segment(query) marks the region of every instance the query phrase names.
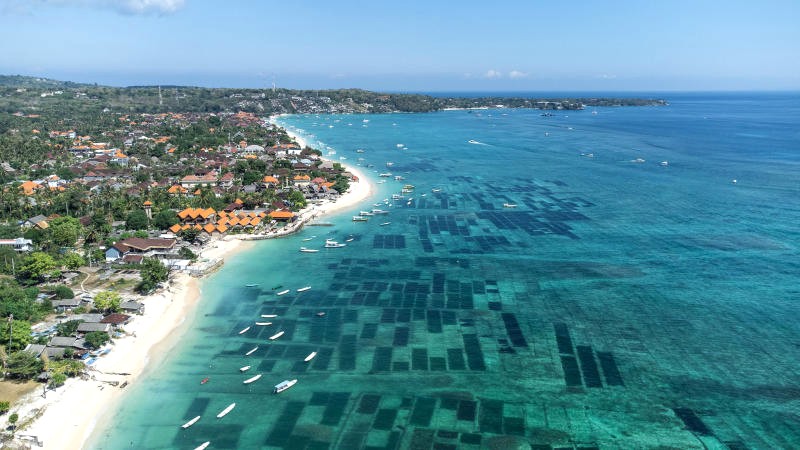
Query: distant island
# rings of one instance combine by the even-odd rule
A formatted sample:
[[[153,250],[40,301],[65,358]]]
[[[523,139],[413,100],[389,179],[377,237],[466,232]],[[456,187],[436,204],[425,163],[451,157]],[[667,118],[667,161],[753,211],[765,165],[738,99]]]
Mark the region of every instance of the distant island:
[[[420,94],[380,93],[357,89],[312,90],[208,88],[184,86],[144,86],[112,87],[60,81],[37,77],[0,75],[0,112],[10,113],[57,109],[67,112],[86,112],[107,109],[118,112],[137,113],[179,112],[210,113],[232,111],[240,111],[263,115],[311,113],[363,113],[430,112],[451,109],[486,108],[529,108],[547,110],[579,110],[587,107],[610,106],[662,106],[668,103],[662,99],[614,97],[548,97],[544,98],[491,96],[474,98],[433,96]]]

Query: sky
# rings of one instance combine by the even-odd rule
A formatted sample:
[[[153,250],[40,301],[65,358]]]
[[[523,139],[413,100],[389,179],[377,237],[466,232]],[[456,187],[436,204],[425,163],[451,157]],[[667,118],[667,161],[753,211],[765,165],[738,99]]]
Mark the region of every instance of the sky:
[[[406,0],[400,1],[224,0],[0,0],[0,74],[17,74],[117,86],[140,85],[186,85],[216,87],[281,87],[299,89],[351,88],[401,92],[471,91],[636,91],[781,90],[800,90],[800,0],[673,0],[661,2],[634,0],[573,1],[509,0]]]

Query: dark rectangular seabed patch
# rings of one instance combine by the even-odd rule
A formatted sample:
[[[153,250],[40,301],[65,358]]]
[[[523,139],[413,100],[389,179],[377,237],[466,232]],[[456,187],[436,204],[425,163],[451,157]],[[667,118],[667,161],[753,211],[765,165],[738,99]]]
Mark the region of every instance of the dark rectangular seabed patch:
[[[377,410],[381,400],[381,396],[377,394],[363,394],[359,403],[358,407],[357,412],[361,414],[374,414]]]
[[[529,347],[522,333],[521,328],[514,314],[510,313],[503,313],[502,316],[506,329],[513,346],[518,347]]]
[[[405,237],[402,235],[386,235],[376,234],[373,239],[373,249],[402,249],[406,247],[405,241]]]
[[[362,329],[361,335],[361,339],[375,339],[377,332],[378,324],[374,323],[365,323]]]
[[[554,323],[553,325],[554,327],[559,353],[564,354],[574,354],[573,344],[566,324],[562,323]]]
[[[373,372],[387,371],[391,371],[391,362],[393,350],[393,347],[377,347],[375,350],[372,367]]]
[[[582,386],[581,376],[577,361],[574,356],[561,355],[561,361],[566,385],[572,387],[578,386]]]
[[[466,370],[466,366],[463,354],[463,350],[460,348],[451,348],[447,350],[447,355],[449,370]]]
[[[436,399],[420,397],[417,398],[409,419],[409,424],[416,426],[421,426],[425,427],[429,426],[431,419],[432,419],[436,404]]]
[[[430,367],[430,371],[447,371],[446,360],[444,357],[429,357]]]
[[[435,431],[433,430],[422,428],[416,428],[413,433],[410,445],[409,446],[409,450],[430,450],[433,443],[435,439]]]
[[[394,409],[380,409],[376,415],[373,424],[373,429],[386,430],[391,430],[398,412],[398,410]]]
[[[393,346],[407,346],[409,339],[409,327],[399,327],[395,329],[393,341]]]
[[[338,425],[346,409],[350,394],[349,392],[333,392],[330,396],[322,418],[320,424],[324,425],[333,426]]]
[[[605,379],[607,385],[612,386],[625,386],[615,361],[613,354],[610,352],[597,352],[597,357],[600,363]]]
[[[300,417],[305,406],[305,402],[291,401],[286,404],[283,411],[275,423],[274,427],[266,439],[265,444],[269,446],[283,447],[287,442],[294,428],[297,421]]]
[[[441,314],[439,310],[427,310],[427,329],[429,333],[441,333],[442,331]]]
[[[584,380],[586,387],[602,387],[602,383],[596,362],[594,358],[594,353],[590,346],[577,346],[578,359],[579,358]]]
[[[190,419],[195,416],[204,414],[210,402],[210,398],[199,397],[194,399],[187,409],[184,416],[185,419]]]
[[[467,360],[470,370],[477,370],[482,371],[486,370],[483,354],[477,336],[473,334],[465,334],[461,336],[464,343],[464,348],[467,354]]]
[[[414,348],[412,351],[412,370],[428,370],[428,354],[427,349],[423,348]]]
[[[690,408],[672,408],[677,417],[681,419],[685,425],[690,431],[698,433],[702,435],[710,436],[714,435],[711,431],[698,415]]]
[[[503,406],[503,402],[496,400],[481,400],[480,405],[481,408],[480,412],[479,423],[481,432],[485,432],[498,434],[502,434]]]
[[[339,347],[339,370],[354,370],[356,367],[356,335],[343,335]]]
[[[333,349],[325,347],[319,350],[317,355],[312,362],[312,370],[327,370],[331,360],[333,353]]]
[[[463,400],[458,402],[457,413],[457,419],[463,421],[467,421],[474,422],[476,416],[477,406],[477,402],[469,400]]]

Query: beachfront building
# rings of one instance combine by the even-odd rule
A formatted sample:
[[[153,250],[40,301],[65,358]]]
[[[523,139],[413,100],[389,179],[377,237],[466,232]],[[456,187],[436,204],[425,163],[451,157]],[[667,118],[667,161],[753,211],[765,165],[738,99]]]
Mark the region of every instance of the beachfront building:
[[[173,255],[176,242],[176,239],[158,239],[136,238],[129,238],[116,243],[106,250],[105,254],[107,262],[111,262],[124,259],[127,255],[137,256],[141,258],[148,257],[153,257],[160,258]],[[132,261],[132,257],[127,260]]]
[[[32,240],[23,238],[17,238],[13,239],[0,239],[0,246],[5,246],[10,247],[14,250],[18,252],[27,252],[33,250],[33,244]]]

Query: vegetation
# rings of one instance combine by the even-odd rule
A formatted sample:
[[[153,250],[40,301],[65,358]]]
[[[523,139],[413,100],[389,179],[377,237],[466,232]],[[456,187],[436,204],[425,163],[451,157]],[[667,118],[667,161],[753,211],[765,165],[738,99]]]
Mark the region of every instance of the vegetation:
[[[31,379],[40,373],[44,367],[44,362],[32,354],[24,351],[17,351],[9,355],[6,367],[7,375],[9,378],[26,379]]]
[[[95,332],[90,332],[85,335],[84,338],[86,345],[92,348],[100,348],[110,340],[110,336],[104,332],[99,331]]]
[[[9,401],[0,401],[0,415],[7,413],[10,409],[11,405]]]
[[[44,301],[40,303],[36,300],[39,291],[36,287],[28,288],[23,288],[13,280],[4,279],[0,279],[0,317],[7,318],[11,316],[18,320],[23,320],[36,322],[42,319],[45,315],[51,311],[51,305],[49,301]],[[0,333],[1,335],[4,322],[0,320]],[[2,338],[0,338],[0,343],[3,343]]]
[[[147,293],[151,291],[160,283],[167,280],[168,276],[168,270],[159,260],[152,258],[145,258],[142,262],[140,273],[142,280],[136,289],[140,292]]]
[[[0,322],[0,344],[4,345],[7,350],[15,351],[24,349],[32,340],[30,322],[23,320],[12,319],[14,320],[9,320],[4,323]]]
[[[78,325],[84,321],[80,320],[70,320],[65,322],[59,323],[56,327],[56,334],[60,336],[70,336],[74,335],[77,331]]]
[[[119,293],[115,291],[103,291],[94,296],[94,304],[95,308],[101,311],[118,312],[121,302],[121,297]]]
[[[64,285],[59,285],[55,288],[54,292],[57,298],[62,299],[70,299],[74,298],[74,292],[68,287]]]

